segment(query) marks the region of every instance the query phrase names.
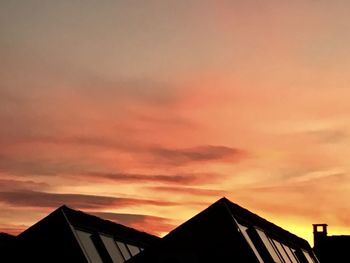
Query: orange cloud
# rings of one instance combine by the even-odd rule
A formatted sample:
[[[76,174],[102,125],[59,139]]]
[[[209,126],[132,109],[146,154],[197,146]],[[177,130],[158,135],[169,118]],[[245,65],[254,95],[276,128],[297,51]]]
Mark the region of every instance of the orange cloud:
[[[179,223],[173,220],[161,217],[151,216],[148,215],[132,214],[114,213],[102,212],[98,212],[94,213],[91,213],[102,218],[110,220],[145,232],[154,234],[159,236],[170,231],[176,227],[176,223]]]
[[[153,216],[157,218],[135,219],[135,224],[166,225],[158,231],[166,230],[168,222],[158,218],[169,218],[182,221],[192,216],[205,204],[224,194],[234,201],[268,215],[271,221],[297,217],[298,221],[281,220],[293,230],[323,219],[336,230],[350,228],[344,213],[349,211],[349,195],[350,119],[348,57],[350,39],[346,33],[349,21],[347,3],[327,5],[324,1],[301,1],[286,3],[275,1],[201,1],[200,5],[162,2],[132,5],[116,1],[104,5],[94,4],[81,7],[79,3],[70,5],[69,11],[57,1],[34,9],[28,4],[11,6],[0,0],[0,29],[5,44],[0,46],[1,63],[0,70],[0,200],[2,229],[32,224],[51,209],[64,203],[89,210]],[[24,213],[30,207],[36,215]],[[51,18],[64,17],[64,22]]]
[[[124,198],[101,196],[94,195],[74,194],[51,193],[32,191],[13,191],[3,192],[0,192],[0,201],[7,204],[16,206],[27,207],[32,207],[55,208],[60,206],[66,204],[75,208],[88,209],[98,209],[118,207],[138,206],[142,205],[165,206],[174,206],[178,203],[167,201],[150,200],[142,199]]]

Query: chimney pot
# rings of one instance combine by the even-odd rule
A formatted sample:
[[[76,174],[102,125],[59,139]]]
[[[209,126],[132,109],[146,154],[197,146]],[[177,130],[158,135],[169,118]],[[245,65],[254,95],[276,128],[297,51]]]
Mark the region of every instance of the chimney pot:
[[[320,245],[327,237],[327,224],[313,224],[314,243],[314,247],[316,247]]]

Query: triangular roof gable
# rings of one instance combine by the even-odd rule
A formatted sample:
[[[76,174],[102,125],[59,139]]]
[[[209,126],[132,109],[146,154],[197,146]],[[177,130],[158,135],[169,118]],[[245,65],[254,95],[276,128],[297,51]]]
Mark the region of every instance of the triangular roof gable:
[[[37,262],[86,262],[84,254],[68,221],[61,206],[47,216],[17,236],[17,244],[22,251],[21,256],[21,260],[31,259]]]
[[[271,222],[248,210],[232,202],[226,198],[223,198],[218,201],[224,203],[228,208],[233,217],[240,223],[248,227],[255,227],[261,229],[272,237],[282,242],[301,248],[308,250],[308,251],[312,249],[306,240],[295,235]]]
[[[274,224],[225,198],[223,198],[218,201],[223,202],[228,208],[232,216],[236,221],[238,223],[244,225],[247,229],[248,238],[255,240],[255,246],[264,258],[274,258],[278,263],[278,258],[283,261],[289,262],[291,259],[294,263],[294,256],[301,262],[318,262],[318,261],[311,247],[307,241]]]
[[[87,262],[87,257],[92,254],[87,255],[86,247],[83,244],[81,238],[78,233],[105,234],[114,238],[122,242],[144,248],[154,244],[159,238],[154,236],[104,219],[75,210],[63,205],[35,224],[23,232],[18,237],[18,243],[22,249],[24,258],[29,258],[38,262]],[[17,261],[20,262],[22,258]]]
[[[49,225],[55,225],[55,228],[60,227],[62,228],[67,227],[70,225],[78,228],[87,230],[93,232],[101,232],[107,234],[112,235],[121,240],[132,244],[136,242],[139,245],[143,245],[147,247],[160,239],[159,237],[122,225],[109,220],[106,220],[93,215],[88,214],[84,212],[70,208],[66,205],[62,205],[47,216],[36,223],[18,235],[21,238],[25,237],[36,231],[44,226]],[[58,224],[59,221],[62,224]],[[62,232],[65,229],[61,229]]]
[[[261,230],[270,237],[286,245],[290,245],[294,248],[299,249],[303,249],[313,255],[311,248],[307,241],[291,233],[238,205],[233,203],[226,198],[222,198],[172,231],[161,240],[160,245],[145,251],[138,256],[130,260],[130,263],[148,262],[168,256],[164,254],[172,255],[181,254],[182,247],[188,245],[188,250],[199,248],[198,254],[206,254],[199,262],[210,262],[214,260],[214,262],[229,262],[233,260],[246,263],[251,262],[264,262],[261,258],[259,259],[250,245],[248,239],[243,235],[242,230],[239,225],[249,228],[257,229]],[[214,248],[207,248],[200,250],[201,246],[214,239],[216,243],[214,247],[224,246],[224,243],[219,243],[223,237],[226,243],[231,242],[230,246],[225,249],[230,249],[234,257],[226,260],[226,258],[217,260],[210,258]],[[258,251],[259,256],[269,254],[265,247],[255,247]],[[304,258],[303,254],[297,257]],[[203,243],[199,246],[196,242]],[[196,234],[198,238],[193,238]],[[160,255],[160,251],[165,255]],[[179,260],[178,262],[188,262]],[[216,231],[222,231],[217,234]],[[225,253],[224,250],[219,253]]]
[[[77,210],[72,209],[66,206],[62,206],[61,208],[70,224],[74,227],[92,232],[98,232],[103,233],[114,236],[117,239],[130,244],[134,244],[143,247],[147,247],[152,244],[158,241],[160,238],[150,234],[116,223],[112,221],[103,219],[99,217]]]
[[[234,222],[233,218],[225,204],[219,200],[172,231],[163,238],[159,244],[150,248],[128,261],[129,263],[162,262],[199,262],[203,263],[210,262],[231,262],[258,263],[258,261]]]
[[[301,248],[309,250],[311,248],[306,240],[297,236],[267,220],[252,212],[238,205],[223,197],[198,214],[187,221],[172,231],[164,237],[164,239],[175,234],[175,233],[199,220],[204,217],[212,210],[219,206],[223,206],[227,208],[221,210],[222,214],[215,215],[222,218],[228,216],[233,217],[237,222],[242,224],[248,227],[255,227],[259,228],[263,230],[273,237],[288,243],[292,243]]]

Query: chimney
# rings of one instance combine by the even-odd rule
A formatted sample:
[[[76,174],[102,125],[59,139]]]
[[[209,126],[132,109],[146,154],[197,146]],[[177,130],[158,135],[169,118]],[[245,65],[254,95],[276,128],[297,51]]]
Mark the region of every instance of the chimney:
[[[324,240],[326,240],[327,236],[327,224],[313,224],[313,228],[314,242],[314,248],[315,248],[319,247]]]

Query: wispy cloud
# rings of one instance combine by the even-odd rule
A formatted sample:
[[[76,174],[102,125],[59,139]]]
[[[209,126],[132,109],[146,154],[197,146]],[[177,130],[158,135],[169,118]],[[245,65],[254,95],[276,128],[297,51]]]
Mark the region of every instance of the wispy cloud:
[[[296,218],[302,218],[310,220],[327,220],[343,224],[344,212],[348,210],[347,205],[342,202],[342,197],[349,189],[348,185],[341,186],[342,182],[347,182],[350,176],[344,173],[335,172],[331,171],[319,171],[299,176],[296,180],[291,180],[274,183],[271,182],[269,185],[261,186],[247,187],[243,189],[238,189],[232,194],[248,203],[252,206],[257,208],[264,213],[285,218],[289,216]],[[284,198],[278,198],[282,196]]]
[[[218,181],[218,180],[223,178],[223,175],[216,174],[212,173],[194,173],[170,174],[135,174],[121,173],[92,172],[85,174],[80,175],[90,180],[94,179],[100,181],[120,182],[127,183],[159,183],[166,184],[185,185],[190,183],[195,184],[201,184]]]
[[[144,199],[122,198],[105,196],[78,194],[71,194],[53,193],[33,191],[5,191],[0,193],[0,201],[7,204],[23,207],[37,207],[56,208],[64,204],[77,208],[84,209],[96,209],[129,207],[146,205],[157,206],[174,206],[179,204],[168,201],[148,200]]]
[[[40,183],[34,181],[28,180],[23,180],[5,179],[1,179],[0,177],[0,189],[6,189],[6,191],[10,191],[17,190],[15,191],[22,190],[29,190],[33,191],[38,190],[44,190],[50,188],[49,184],[40,182]]]
[[[193,163],[198,162],[230,162],[234,163],[240,160],[245,155],[244,151],[240,149],[223,146],[203,145],[205,146],[201,146],[190,148],[175,149],[167,148],[154,148],[150,149],[150,153],[158,160],[165,163],[173,165],[184,165]]]
[[[83,169],[87,169],[78,160],[66,159],[67,158],[57,159],[55,161],[53,156],[44,158],[41,158],[29,156],[27,158],[21,157],[16,158],[4,155],[0,155],[0,172],[16,175],[24,175],[41,176],[46,175],[46,176],[62,174],[67,173],[72,173],[79,172]]]
[[[73,158],[66,158],[60,159],[60,157],[54,160],[54,157],[42,159],[34,157],[22,158],[16,158],[0,155],[0,172],[8,175],[15,176],[33,178],[55,177],[59,176],[62,178],[82,178],[81,183],[84,184],[95,182],[131,183],[146,183],[150,184],[155,183],[180,185],[193,184],[199,185],[209,183],[216,182],[222,180],[225,176],[221,174],[200,172],[188,173],[180,172],[182,173],[171,172],[157,174],[145,173],[113,172],[114,169],[105,167],[95,160],[76,160]],[[25,186],[25,189],[31,189],[29,186],[33,187],[32,190],[37,189],[36,185],[34,185],[34,181],[26,185],[22,184],[20,180],[13,180],[13,184],[8,180],[3,189],[13,189],[12,185]]]
[[[154,216],[139,214],[126,214],[122,213],[100,212],[92,212],[94,215],[125,225],[144,231],[158,235],[163,234],[171,230],[176,227],[176,221],[166,218]]]
[[[97,101],[108,102],[116,101],[120,102],[125,101],[132,101],[136,103],[146,103],[150,105],[165,106],[173,103],[177,101],[178,97],[176,86],[172,83],[144,77],[145,78],[138,77],[130,78],[120,77],[116,77],[108,79],[104,76],[91,75],[83,77],[86,78],[81,81],[80,92],[89,98],[93,98]]]
[[[181,187],[161,186],[157,186],[153,187],[148,187],[153,191],[158,192],[158,191],[167,193],[178,194],[186,194],[196,196],[210,196],[221,197],[228,193],[226,190],[206,189],[202,188],[186,187]]]
[[[14,235],[16,235],[24,231],[29,226],[24,225],[8,224],[0,224],[0,232],[6,233]]]
[[[310,131],[304,135],[309,135],[314,138],[319,142],[321,143],[332,144],[341,143],[349,139],[349,134],[347,130],[345,129],[337,129],[331,128],[333,129],[327,129]]]

